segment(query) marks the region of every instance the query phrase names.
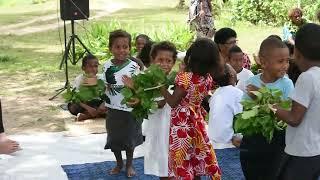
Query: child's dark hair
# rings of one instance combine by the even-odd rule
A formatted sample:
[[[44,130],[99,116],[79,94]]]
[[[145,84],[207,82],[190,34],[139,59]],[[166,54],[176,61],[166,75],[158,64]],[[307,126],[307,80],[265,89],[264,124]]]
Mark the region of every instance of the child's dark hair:
[[[282,41],[281,37],[277,35],[273,34],[267,37],[268,38],[276,38]]]
[[[225,44],[227,40],[233,37],[236,38],[237,36],[237,34],[233,29],[229,28],[222,28],[220,29],[215,33],[214,38],[214,42],[218,44]]]
[[[260,46],[259,53],[259,57],[266,57],[268,53],[269,52],[276,48],[288,48],[285,43],[280,40],[277,38],[273,37],[269,37],[262,41],[261,45]]]
[[[291,60],[289,62],[289,66],[287,74],[288,74],[289,79],[291,79],[294,84],[295,84],[298,78],[302,72],[300,70],[296,64]]]
[[[227,86],[230,85],[230,79],[232,75],[231,74],[231,67],[227,64],[226,63],[223,67],[224,70],[214,78],[215,82],[217,83],[219,87]]]
[[[139,58],[147,68],[150,64],[150,54],[152,47],[152,45],[155,43],[152,41],[148,41],[150,42],[147,42],[143,48],[142,48],[140,53],[138,54],[137,58]]]
[[[151,41],[150,37],[144,34],[138,34],[140,35],[136,36],[135,41],[136,41],[140,38],[145,39],[147,43],[148,42]]]
[[[239,46],[235,45],[234,46],[230,48],[229,53],[229,59],[231,57],[232,53],[243,53],[243,52]]]
[[[113,31],[109,33],[109,48],[111,48],[114,42],[117,38],[128,38],[129,42],[129,46],[131,49],[131,35],[127,32],[121,29],[120,29]]]
[[[173,53],[173,58],[174,62],[176,61],[177,57],[177,52],[176,48],[174,44],[168,41],[163,41],[158,43],[157,43],[153,45],[150,53],[151,58],[154,59],[156,58],[158,52],[161,51],[169,51]]]
[[[89,60],[97,59],[97,57],[91,54],[87,54],[87,55],[83,57],[82,62],[82,67],[84,67],[88,64]]]
[[[293,59],[290,59],[289,63],[289,67],[287,72],[288,76],[292,81],[295,84],[298,78],[302,72],[301,72],[296,64],[295,64]],[[295,54],[294,53],[294,45],[290,44],[289,42],[285,41],[284,43],[286,44],[289,49],[290,56],[291,55]]]
[[[289,54],[292,55],[294,54],[294,45],[293,45],[287,41],[283,42],[286,44],[289,50]]]
[[[186,70],[202,76],[204,76],[208,73],[212,73],[216,68],[218,68],[220,61],[220,55],[218,47],[212,40],[205,38],[199,38],[193,43],[187,51],[184,60],[185,66],[186,64]]]
[[[312,23],[307,23],[309,24],[304,25],[297,31],[295,41],[295,46],[303,56],[307,59],[311,61],[315,61],[320,62],[320,26],[316,24]]]

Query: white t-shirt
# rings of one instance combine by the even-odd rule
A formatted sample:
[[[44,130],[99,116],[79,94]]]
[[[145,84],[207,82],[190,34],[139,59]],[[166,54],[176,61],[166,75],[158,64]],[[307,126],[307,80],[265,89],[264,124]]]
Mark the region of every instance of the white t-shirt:
[[[111,60],[107,61],[104,65],[103,70],[103,79],[105,82],[107,87],[106,94],[109,99],[110,99],[110,103],[106,103],[106,106],[110,108],[119,110],[128,111],[128,112],[132,111],[132,108],[127,107],[126,105],[121,103],[124,98],[122,94],[121,95],[121,91],[124,87],[124,84],[121,78],[125,75],[129,76],[127,77],[133,77],[131,76],[136,75],[140,72],[139,67],[139,65],[135,62],[131,60],[127,59],[126,63],[124,64],[120,67],[116,65],[113,64]]]
[[[79,75],[75,78],[73,83],[72,86],[72,87],[77,89],[78,90],[80,86],[83,82],[84,75],[82,74]],[[96,77],[97,75],[97,79],[99,79],[103,80],[103,78],[102,74],[97,74]]]
[[[301,123],[296,127],[292,127],[288,124],[286,131],[286,145],[285,152],[290,155],[304,157],[310,157],[320,155],[320,112],[320,67],[313,67],[304,72],[300,75],[296,83],[294,91],[288,96],[293,100],[307,108],[306,112]]]
[[[210,109],[209,116],[209,120],[208,133],[210,141],[213,143],[215,149],[220,149],[234,147],[231,142],[232,138],[234,134],[233,125],[234,116],[237,114],[242,112],[242,106],[240,103],[242,99],[243,92],[237,88],[231,85],[218,88],[210,99],[209,102]]]
[[[243,68],[241,72],[237,73],[237,78],[238,82],[236,86],[238,88],[244,92],[246,91],[246,81],[250,78],[254,76],[254,74],[249,70],[245,68]]]

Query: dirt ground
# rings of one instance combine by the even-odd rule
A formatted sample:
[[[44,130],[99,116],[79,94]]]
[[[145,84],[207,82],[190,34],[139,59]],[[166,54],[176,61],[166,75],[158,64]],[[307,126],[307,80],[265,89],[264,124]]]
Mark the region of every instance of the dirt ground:
[[[2,104],[2,111],[5,130],[7,134],[27,134],[35,132],[57,132],[66,130],[66,126],[65,121],[71,122],[74,118],[68,111],[62,109],[60,106],[65,104],[63,99],[59,96],[52,101],[47,100],[55,94],[55,89],[63,86],[64,84],[63,80],[51,78],[55,75],[46,74],[45,72],[39,74],[35,73],[22,74],[16,73],[12,76],[0,71],[0,78],[1,80],[0,97]],[[56,14],[51,14],[31,19],[23,23],[11,24],[7,26],[0,27],[0,34],[5,35],[22,35],[41,32],[57,28],[63,24],[56,21],[52,23],[41,25],[37,25],[37,22],[50,22],[58,17]],[[108,15],[123,8],[127,7],[127,5],[123,3],[118,3],[107,0],[96,0],[91,9],[95,11],[95,15],[89,18],[90,20],[100,18]]]
[[[30,80],[22,79],[16,84],[18,78],[14,78],[0,75],[1,83],[1,88],[0,95],[2,106],[2,111],[5,129],[6,133],[10,134],[23,133],[44,132],[48,132],[65,131],[65,120],[72,120],[74,117],[60,107],[64,102],[60,96],[52,101],[47,100],[55,93],[53,88],[51,92],[49,89],[45,89],[46,92],[43,91],[44,87],[43,84],[38,86],[38,89],[42,89],[42,91],[37,90],[32,84],[28,86],[28,82],[33,78],[31,76]]]

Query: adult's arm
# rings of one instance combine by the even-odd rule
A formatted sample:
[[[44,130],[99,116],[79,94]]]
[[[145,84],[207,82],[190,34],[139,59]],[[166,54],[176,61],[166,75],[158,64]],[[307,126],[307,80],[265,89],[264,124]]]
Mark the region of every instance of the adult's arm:
[[[292,33],[290,31],[287,25],[286,24],[283,28],[283,40],[288,42],[293,45],[295,44]]]

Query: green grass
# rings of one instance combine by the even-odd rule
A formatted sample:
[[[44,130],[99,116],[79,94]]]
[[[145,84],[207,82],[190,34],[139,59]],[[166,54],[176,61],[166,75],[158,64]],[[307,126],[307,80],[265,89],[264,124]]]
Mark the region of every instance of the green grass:
[[[58,30],[52,30],[44,32],[25,35],[21,36],[11,35],[0,35],[0,49],[1,55],[11,57],[5,61],[0,61],[0,78],[17,76],[16,81],[23,79],[25,75],[35,77],[25,81],[23,85],[30,86],[36,84],[40,84],[43,89],[36,87],[28,89],[25,93],[43,93],[53,87],[57,87],[61,86],[64,80],[64,71],[58,69],[61,59],[61,52],[63,44],[63,38],[62,29],[60,29],[60,36],[62,41],[60,41]],[[116,3],[124,3],[131,8],[121,10],[98,20],[85,21],[83,26],[82,21],[78,21],[76,28],[77,32],[82,39],[85,35],[86,31],[92,23],[103,23],[107,24],[112,21],[116,20],[125,26],[133,26],[140,30],[141,33],[147,33],[152,26],[154,28],[166,26],[169,22],[180,25],[186,25],[187,10],[178,10],[171,7],[175,6],[177,1],[165,0],[161,1],[149,0],[120,0]],[[250,54],[257,53],[259,45],[264,38],[271,34],[280,34],[280,28],[276,28],[263,26],[256,26],[241,22],[235,23],[231,21],[229,13],[223,13],[226,15],[217,19],[215,23],[217,28],[229,26],[235,29],[238,34],[239,44],[244,51]],[[42,15],[55,14],[55,1],[50,1],[43,4],[32,5],[28,4],[23,4],[20,6],[14,6],[13,11],[9,12],[5,7],[0,5],[0,11],[5,10],[0,13],[0,26],[19,22]],[[75,66],[69,65],[70,73],[70,79],[74,78],[76,74],[80,73],[80,68],[79,63]],[[51,5],[51,9],[46,6]],[[30,6],[34,7],[31,11]],[[0,91],[1,94],[6,92]],[[107,38],[108,34],[104,36]]]
[[[40,16],[44,16],[46,15],[53,14],[56,12],[53,10],[49,10],[47,11],[34,12],[20,13],[13,14],[11,13],[0,13],[0,26],[5,25],[18,23],[22,23],[30,20],[31,19],[36,18]],[[57,19],[56,17],[55,20]]]

